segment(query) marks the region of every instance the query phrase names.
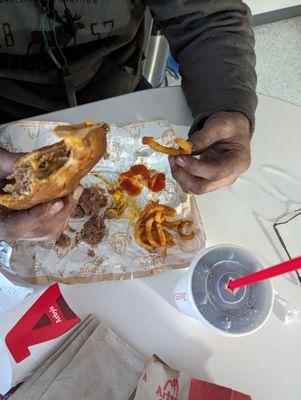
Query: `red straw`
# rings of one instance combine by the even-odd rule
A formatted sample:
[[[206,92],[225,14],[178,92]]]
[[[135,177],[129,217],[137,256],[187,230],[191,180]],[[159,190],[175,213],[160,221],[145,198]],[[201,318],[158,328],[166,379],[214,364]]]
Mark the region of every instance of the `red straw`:
[[[297,257],[297,258],[290,260],[268,268],[261,270],[256,272],[231,281],[228,284],[228,289],[233,291],[243,286],[247,286],[252,285],[258,282],[296,270],[301,268],[301,257]]]

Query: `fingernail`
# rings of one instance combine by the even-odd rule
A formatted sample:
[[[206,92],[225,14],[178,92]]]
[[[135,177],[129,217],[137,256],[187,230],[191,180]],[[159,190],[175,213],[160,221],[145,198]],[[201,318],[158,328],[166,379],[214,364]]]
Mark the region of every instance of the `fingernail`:
[[[185,167],[187,164],[187,162],[185,158],[181,157],[177,157],[176,160],[176,164],[181,167]]]
[[[60,201],[55,202],[51,207],[49,211],[49,215],[52,216],[56,214],[62,210],[64,206],[64,204],[62,200],[58,200]]]
[[[82,186],[78,186],[75,190],[73,194],[73,196],[74,200],[78,201],[80,198],[83,192],[83,188]]]

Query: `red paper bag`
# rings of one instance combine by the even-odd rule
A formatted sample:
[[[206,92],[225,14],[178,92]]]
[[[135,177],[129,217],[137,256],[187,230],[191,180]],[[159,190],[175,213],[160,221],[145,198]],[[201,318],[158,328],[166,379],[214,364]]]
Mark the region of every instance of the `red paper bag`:
[[[188,400],[251,400],[250,396],[232,390],[227,388],[210,383],[202,381],[192,378],[190,381],[189,395]]]

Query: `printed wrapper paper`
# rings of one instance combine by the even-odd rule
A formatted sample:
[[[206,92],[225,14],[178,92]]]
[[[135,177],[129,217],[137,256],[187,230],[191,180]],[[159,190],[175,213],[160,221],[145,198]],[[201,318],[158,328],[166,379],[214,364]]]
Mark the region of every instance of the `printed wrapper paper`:
[[[82,182],[84,186],[99,184],[105,188],[105,181],[116,181],[120,173],[127,171],[134,164],[141,163],[166,174],[166,189],[156,195],[152,194],[145,188],[137,199],[137,207],[141,211],[151,199],[159,200],[161,204],[167,204],[176,208],[179,217],[192,220],[196,236],[192,241],[177,240],[175,247],[168,249],[168,256],[163,260],[159,249],[151,253],[138,246],[135,241],[132,223],[126,217],[112,220],[105,219],[107,231],[103,241],[94,249],[95,257],[88,257],[89,246],[84,243],[71,249],[56,248],[53,241],[35,243],[26,241],[16,243],[12,254],[10,268],[29,283],[42,284],[51,281],[67,283],[80,283],[105,280],[113,280],[130,279],[152,275],[165,270],[188,267],[195,254],[205,245],[205,237],[200,217],[193,196],[184,194],[177,183],[172,179],[167,156],[153,151],[147,146],[142,145],[141,140],[142,136],[156,136],[160,142],[166,145],[173,145],[174,132],[166,121],[158,119],[154,121],[135,122],[123,127],[111,125],[108,137],[108,148],[109,158],[101,160]],[[0,131],[0,146],[13,151],[29,151],[59,141],[52,129],[59,123],[49,122],[26,121],[13,124],[9,124]],[[71,220],[70,226],[79,231],[86,220]],[[67,233],[71,238],[73,234]]]
[[[170,368],[156,356],[153,356],[149,361],[144,372],[139,380],[137,387],[135,391],[129,400],[161,400],[165,399],[172,400],[252,400],[250,396],[238,392],[228,388],[223,387],[210,383],[191,378],[186,374]]]

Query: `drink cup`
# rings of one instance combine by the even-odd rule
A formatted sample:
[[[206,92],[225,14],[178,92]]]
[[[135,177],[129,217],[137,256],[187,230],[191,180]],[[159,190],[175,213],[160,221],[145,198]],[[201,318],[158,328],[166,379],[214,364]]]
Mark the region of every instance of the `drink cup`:
[[[237,289],[233,292],[227,288],[228,282],[262,269],[261,264],[252,253],[238,246],[228,245],[220,245],[202,250],[194,259],[189,269],[178,282],[173,291],[173,297],[178,309],[193,318],[204,323],[210,328],[224,335],[231,336],[243,336],[259,330],[267,321],[272,311],[274,299],[274,292],[270,280],[264,281]]]

